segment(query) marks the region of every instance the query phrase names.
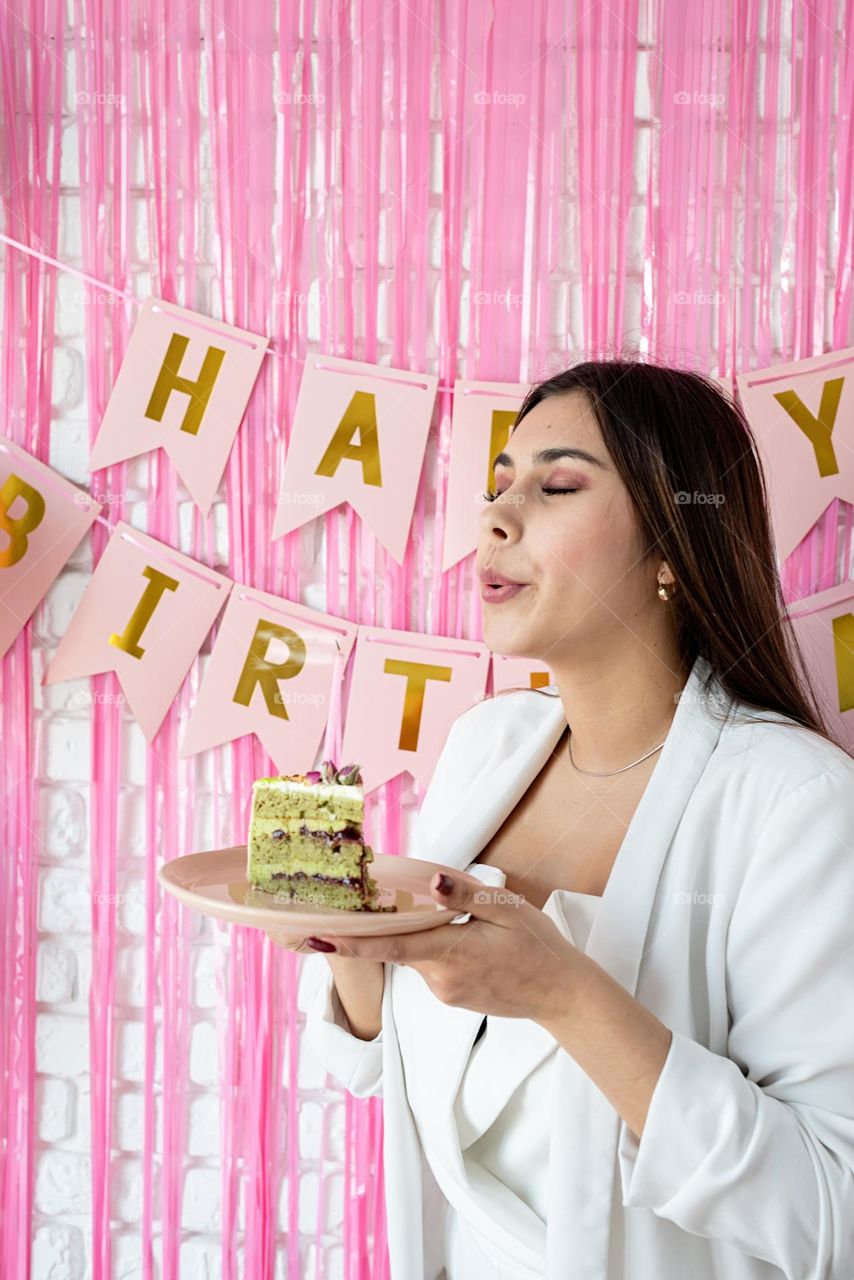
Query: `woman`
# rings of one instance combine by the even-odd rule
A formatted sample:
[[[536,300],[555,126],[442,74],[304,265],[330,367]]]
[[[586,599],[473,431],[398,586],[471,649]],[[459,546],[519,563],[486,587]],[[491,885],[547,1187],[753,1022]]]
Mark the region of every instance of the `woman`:
[[[335,948],[307,1011],[306,1038],[328,1070],[357,1096],[383,1096],[386,1204],[392,1280],[468,1280],[499,1276],[556,1280],[849,1280],[854,1272],[854,761],[827,732],[784,616],[761,474],[747,422],[716,384],[696,374],[630,361],[585,362],[532,388],[523,403],[482,514],[477,564],[483,578],[485,641],[494,652],[537,658],[552,671],[555,685],[484,699],[455,720],[421,807],[409,854],[459,869],[444,897],[434,877],[433,895],[461,914],[435,930],[387,938],[321,938],[321,949]],[[520,586],[508,592],[486,585],[497,573]]]

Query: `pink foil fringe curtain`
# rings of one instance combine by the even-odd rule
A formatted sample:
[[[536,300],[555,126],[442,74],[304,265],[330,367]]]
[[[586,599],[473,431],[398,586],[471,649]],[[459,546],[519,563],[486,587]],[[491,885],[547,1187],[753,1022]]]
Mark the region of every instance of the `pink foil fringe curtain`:
[[[213,1],[172,12],[147,0],[130,7],[77,0],[66,28],[64,6],[23,0],[0,20],[3,232],[133,298],[148,292],[268,335],[282,359],[266,361],[228,465],[224,489],[227,550],[215,516],[202,520],[158,453],[91,478],[118,517],[253,586],[301,600],[309,567],[323,570],[327,610],[360,623],[481,639],[472,559],[439,573],[454,377],[533,381],[584,355],[636,350],[662,360],[687,361],[721,376],[852,344],[854,5],[808,0],[560,3],[555,0],[442,0],[427,13],[406,5]],[[197,690],[204,652],[144,760],[145,1001],[139,1020],[117,1007],[118,885],[128,869],[128,830],[143,819],[126,796],[130,739],[113,675],[93,677],[89,852],[93,960],[88,1015],[91,1098],[91,1277],[113,1276],[115,1086],[123,1036],[143,1037],[140,1249],[142,1276],[179,1277],[192,1085],[189,1072],[198,920],[157,889],[157,865],[184,852],[243,840],[251,782],[273,764],[248,738],[182,762],[177,739]],[[380,1100],[344,1097],[343,1188],[331,1148],[332,1115],[343,1091],[327,1077],[319,1160],[300,1154],[298,958],[251,930],[213,925],[219,1089],[221,1276],[387,1277]],[[439,373],[440,390],[405,564],[395,564],[348,508],[275,543],[269,540],[279,471],[306,354],[312,351]],[[46,1144],[36,1140],[36,959],[39,868],[52,857],[38,789],[47,779],[36,695],[45,658],[37,612],[0,666],[3,749],[0,1088],[0,1269],[6,1277],[30,1277],[32,1233],[50,1219],[33,1203],[37,1168]],[[2,374],[5,432],[46,462],[55,421],[51,402],[58,270],[11,249],[5,253]],[[836,501],[783,569],[789,602],[850,576],[851,508]],[[90,439],[94,438],[136,314],[131,301],[83,308]],[[420,788],[398,777],[367,799],[368,839],[386,852],[404,852],[404,817],[420,804]],[[61,163],[79,169],[79,244],[60,219]],[[308,1232],[299,1212],[301,1179],[315,1179],[318,1219]],[[108,531],[94,527],[89,567],[98,562]],[[340,753],[341,706],[323,745]],[[318,300],[318,328],[310,330],[310,295]]]

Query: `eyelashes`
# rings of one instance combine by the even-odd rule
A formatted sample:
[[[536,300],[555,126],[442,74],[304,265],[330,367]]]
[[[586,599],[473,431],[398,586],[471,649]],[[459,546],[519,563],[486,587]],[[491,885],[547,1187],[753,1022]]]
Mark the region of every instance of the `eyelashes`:
[[[541,489],[543,493],[548,495],[573,493],[578,492],[577,488],[545,488]],[[483,498],[489,502],[494,502],[501,495],[487,491],[482,494]]]

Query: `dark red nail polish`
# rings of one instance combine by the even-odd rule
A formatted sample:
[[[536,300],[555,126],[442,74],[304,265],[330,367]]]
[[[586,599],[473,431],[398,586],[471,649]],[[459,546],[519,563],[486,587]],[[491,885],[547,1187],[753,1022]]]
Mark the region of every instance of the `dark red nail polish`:
[[[309,937],[307,940],[307,944],[314,949],[325,952],[335,952],[336,948],[335,945],[314,937]]]
[[[449,877],[443,873],[439,873],[437,888],[439,892],[447,895],[450,893],[453,887],[453,883]]]

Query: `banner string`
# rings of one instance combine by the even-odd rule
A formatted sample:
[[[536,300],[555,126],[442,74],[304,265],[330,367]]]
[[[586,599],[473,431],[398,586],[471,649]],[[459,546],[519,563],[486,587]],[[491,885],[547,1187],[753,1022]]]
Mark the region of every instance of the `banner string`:
[[[124,301],[141,307],[144,300],[139,298],[133,291],[120,289],[60,260],[20,242],[0,231],[0,240],[28,255],[40,261],[66,272],[107,292]],[[264,355],[273,355],[281,359],[289,359],[299,364],[304,364],[306,359],[283,352],[268,344]],[[440,383],[436,390],[452,395],[456,394],[454,388]],[[494,392],[485,392],[482,394],[501,394]]]

